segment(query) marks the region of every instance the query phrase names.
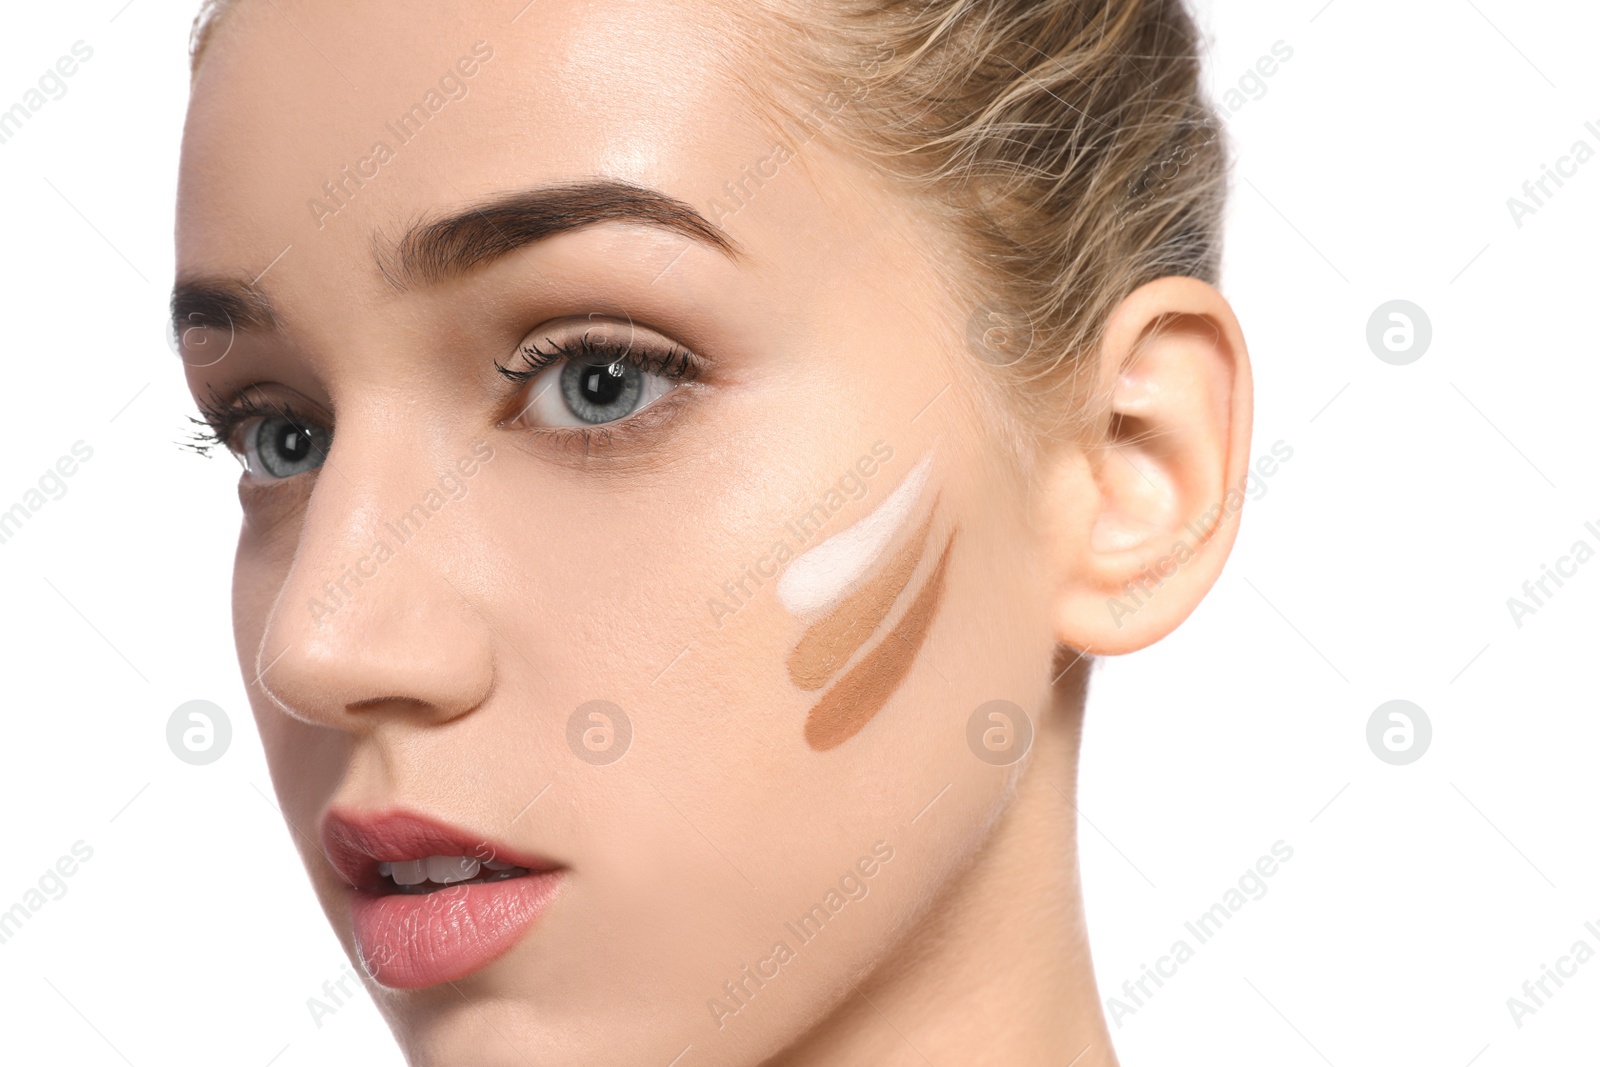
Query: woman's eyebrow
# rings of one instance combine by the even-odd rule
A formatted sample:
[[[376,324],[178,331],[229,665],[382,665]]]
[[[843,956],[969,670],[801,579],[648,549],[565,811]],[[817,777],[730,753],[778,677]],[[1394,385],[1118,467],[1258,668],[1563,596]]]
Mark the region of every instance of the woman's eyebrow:
[[[596,179],[541,187],[501,194],[457,212],[414,226],[387,250],[375,239],[374,246],[379,271],[395,288],[438,283],[528,245],[559,234],[603,222],[634,222],[671,230],[715,250],[737,263],[746,254],[729,235],[685,202],[648,188],[613,180]],[[217,276],[179,278],[171,298],[172,325],[180,335],[187,329],[270,330],[278,326],[278,316],[264,292],[252,284]]]
[[[412,227],[387,256],[379,252],[379,269],[395,285],[438,283],[519,248],[555,235],[602,222],[634,222],[668,229],[713,249],[737,262],[744,254],[730,236],[687,203],[657,191],[621,181],[598,179],[547,186],[503,194],[445,217]]]
[[[179,338],[192,329],[210,329],[225,330],[231,333],[242,330],[272,330],[278,325],[278,317],[267,295],[252,283],[221,277],[207,276],[203,277],[180,277],[172,293],[170,304],[172,328]]]

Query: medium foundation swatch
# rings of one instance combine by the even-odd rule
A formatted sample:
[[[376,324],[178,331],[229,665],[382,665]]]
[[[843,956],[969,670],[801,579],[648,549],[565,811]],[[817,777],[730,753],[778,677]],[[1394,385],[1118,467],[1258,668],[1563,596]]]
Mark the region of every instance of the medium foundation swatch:
[[[866,641],[889,614],[921,560],[933,517],[931,510],[918,531],[898,550],[885,568],[838,604],[829,614],[809,628],[789,655],[788,666],[791,681],[802,690],[821,689]]]
[[[952,530],[933,570],[903,616],[890,633],[832,686],[809,712],[804,731],[808,745],[822,752],[836,747],[859,732],[879,712],[907,676],[936,616],[944,592],[947,567],[956,532]]]
[[[779,581],[780,600],[795,615],[812,620],[786,659],[790,681],[802,691],[823,691],[807,717],[803,732],[808,744],[817,751],[833,749],[865,728],[905,681],[928,634],[943,597],[948,560],[957,531],[952,529],[934,566],[923,568],[941,496],[935,492],[923,518],[896,549],[890,547],[911,523],[923,496],[933,458],[930,452],[868,516],[795,560]],[[873,646],[872,640],[907,594],[919,569],[928,573],[896,624]]]

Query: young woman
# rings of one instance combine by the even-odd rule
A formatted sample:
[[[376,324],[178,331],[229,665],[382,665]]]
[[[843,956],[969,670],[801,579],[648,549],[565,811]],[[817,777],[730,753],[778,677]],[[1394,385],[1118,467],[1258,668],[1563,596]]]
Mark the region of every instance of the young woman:
[[[1075,771],[1089,662],[1161,639],[1197,605],[1230,551],[1246,471],[1252,394],[1244,339],[1216,281],[1224,152],[1198,82],[1195,29],[1178,0],[506,0],[502,3],[240,0],[201,13],[180,180],[174,320],[207,436],[242,459],[234,621],[240,660],[283,810],[328,917],[413,1064],[1114,1064],[1093,980],[1076,874]]]

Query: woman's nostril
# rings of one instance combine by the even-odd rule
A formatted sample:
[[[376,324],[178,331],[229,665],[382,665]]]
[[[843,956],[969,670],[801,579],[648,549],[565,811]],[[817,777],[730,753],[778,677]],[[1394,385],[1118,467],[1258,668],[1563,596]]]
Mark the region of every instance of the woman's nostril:
[[[351,713],[387,711],[396,713],[427,714],[434,710],[431,705],[417,698],[402,696],[384,696],[360,700],[346,706]]]

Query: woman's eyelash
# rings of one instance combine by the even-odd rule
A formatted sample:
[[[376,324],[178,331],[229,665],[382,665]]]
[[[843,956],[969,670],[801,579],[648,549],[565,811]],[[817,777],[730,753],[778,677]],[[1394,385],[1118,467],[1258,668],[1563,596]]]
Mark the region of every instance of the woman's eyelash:
[[[596,340],[585,334],[573,342],[559,344],[546,337],[546,351],[536,343],[520,345],[513,362],[521,365],[495,364],[501,376],[521,386],[535,378],[545,369],[565,359],[601,364],[629,361],[643,371],[678,381],[691,381],[698,377],[704,364],[686,347],[674,344],[665,351],[608,340]],[[301,425],[320,425],[319,419],[301,417],[291,403],[268,401],[247,390],[228,399],[213,390],[197,402],[200,415],[188,417],[193,429],[179,446],[207,457],[218,447],[233,450],[233,440],[241,424],[260,416],[277,416]]]
[[[200,417],[189,416],[189,420],[193,425],[188,440],[180,446],[207,457],[218,447],[233,450],[233,439],[239,427],[248,420],[261,416],[278,416],[299,425],[320,425],[320,420],[301,417],[291,403],[265,400],[248,391],[227,399],[213,390],[197,403]]]
[[[575,341],[560,345],[546,337],[545,342],[550,351],[541,350],[536,343],[520,345],[515,358],[522,366],[496,365],[501,375],[519,385],[526,384],[547,368],[563,360],[578,360],[594,364],[630,362],[643,371],[679,381],[692,381],[702,372],[702,363],[689,349],[675,344],[664,352],[611,340],[595,341],[586,333]]]

